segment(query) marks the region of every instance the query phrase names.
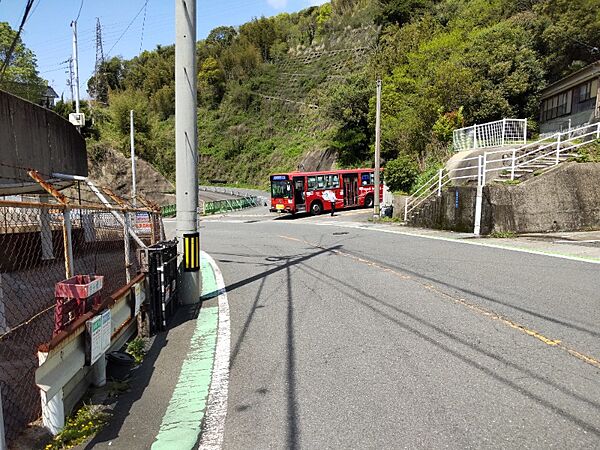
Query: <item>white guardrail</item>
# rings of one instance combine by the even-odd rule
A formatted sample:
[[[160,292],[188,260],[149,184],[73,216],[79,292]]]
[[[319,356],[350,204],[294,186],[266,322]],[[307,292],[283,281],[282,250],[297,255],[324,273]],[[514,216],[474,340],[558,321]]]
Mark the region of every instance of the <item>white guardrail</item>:
[[[77,403],[91,384],[102,386],[106,381],[106,361],[103,354],[93,365],[86,365],[86,321],[102,313],[93,316],[90,312],[75,322],[78,324],[55,343],[53,339],[38,350],[39,365],[35,375],[35,381],[40,390],[43,424],[52,434],[56,434],[65,426],[65,417]],[[110,312],[110,325],[107,331],[110,342],[106,353],[121,348],[137,329],[136,307],[141,303],[147,294],[148,286],[144,275],[140,274],[117,293],[113,293],[108,308]]]
[[[481,148],[485,148],[508,145],[517,145],[526,143],[527,131],[527,119],[504,119],[496,121],[454,130],[453,135],[453,149],[456,151],[463,151]]]
[[[533,172],[537,169],[543,169],[557,165],[568,157],[569,152],[587,144],[596,139],[600,139],[600,123],[587,125],[564,132],[558,132],[532,143],[513,149],[486,152],[482,155],[463,159],[461,162],[474,162],[467,166],[448,170],[442,169],[419,188],[410,196],[405,198],[404,217],[405,222],[412,216],[421,205],[434,195],[441,196],[443,187],[460,180],[477,180],[478,196],[476,212],[474,233],[479,234],[479,225],[481,217],[481,200],[480,189],[486,185],[486,180],[501,173],[510,174],[510,180],[514,180],[524,173]]]

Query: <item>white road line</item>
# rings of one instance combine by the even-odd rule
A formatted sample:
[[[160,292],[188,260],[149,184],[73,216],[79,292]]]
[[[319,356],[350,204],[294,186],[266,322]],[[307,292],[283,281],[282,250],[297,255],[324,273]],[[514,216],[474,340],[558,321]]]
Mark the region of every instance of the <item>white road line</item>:
[[[217,286],[219,292],[218,301],[219,313],[217,342],[211,384],[209,392],[204,424],[198,449],[220,449],[223,441],[227,408],[229,376],[230,352],[230,320],[228,300],[222,274],[214,259],[203,250],[200,258],[205,258],[211,265],[213,269]]]
[[[439,236],[433,236],[395,230],[380,228],[358,224],[345,222],[329,223],[318,223],[316,222],[312,225],[329,226],[335,226],[345,228],[350,228],[371,231],[376,231],[386,233],[404,235],[414,237],[451,242],[461,244],[479,246],[532,254],[570,260],[587,263],[596,264],[600,264],[600,260],[592,257],[580,256],[572,256],[549,252],[534,250],[518,247],[480,242],[476,242],[472,240],[465,240],[454,238],[450,238]]]

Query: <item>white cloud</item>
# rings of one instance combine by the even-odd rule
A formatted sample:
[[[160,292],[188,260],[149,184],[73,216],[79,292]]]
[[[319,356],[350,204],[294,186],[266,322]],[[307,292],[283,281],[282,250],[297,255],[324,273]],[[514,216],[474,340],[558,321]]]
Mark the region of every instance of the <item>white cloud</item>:
[[[310,6],[319,6],[329,1],[330,0],[308,0],[309,7]]]
[[[288,0],[267,0],[267,2],[272,8],[277,9],[282,9],[286,7],[288,2]]]

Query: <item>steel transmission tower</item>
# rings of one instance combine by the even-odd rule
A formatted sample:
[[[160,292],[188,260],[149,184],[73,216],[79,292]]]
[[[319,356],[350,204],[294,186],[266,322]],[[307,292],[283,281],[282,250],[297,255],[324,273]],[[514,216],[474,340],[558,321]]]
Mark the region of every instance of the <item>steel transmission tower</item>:
[[[95,85],[93,91],[89,93],[95,100],[106,101],[104,89],[105,87],[105,82],[103,74],[103,65],[105,61],[104,56],[102,34],[102,29],[100,20],[97,16],[96,21],[96,54],[94,74],[94,83]]]

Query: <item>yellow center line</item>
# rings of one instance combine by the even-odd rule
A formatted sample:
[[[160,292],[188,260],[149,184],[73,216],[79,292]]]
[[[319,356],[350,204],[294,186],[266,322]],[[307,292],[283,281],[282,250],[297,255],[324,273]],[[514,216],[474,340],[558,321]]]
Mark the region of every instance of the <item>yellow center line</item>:
[[[356,261],[371,267],[374,267],[396,276],[404,280],[410,280],[439,295],[478,314],[503,324],[534,338],[547,345],[561,350],[574,357],[588,364],[600,369],[600,360],[569,347],[563,343],[558,339],[553,339],[493,311],[476,304],[470,302],[463,298],[451,295],[432,285],[412,276],[390,268],[373,261],[338,250],[329,250],[333,253]],[[301,239],[280,235],[281,238],[303,243],[319,249],[325,249],[324,247]]]

